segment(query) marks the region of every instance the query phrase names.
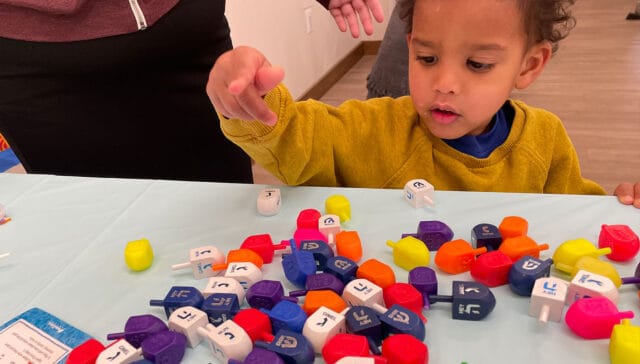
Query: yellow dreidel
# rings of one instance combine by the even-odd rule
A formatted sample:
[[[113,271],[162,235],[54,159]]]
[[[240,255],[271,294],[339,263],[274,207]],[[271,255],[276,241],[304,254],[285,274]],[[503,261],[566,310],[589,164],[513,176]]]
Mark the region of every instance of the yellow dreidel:
[[[609,345],[609,352],[611,364],[633,364],[638,363],[638,358],[640,358],[640,327],[631,325],[631,321],[628,319],[623,319],[620,324],[614,325]]]
[[[351,217],[351,209],[349,200],[345,196],[341,195],[332,195],[325,200],[325,213],[339,216],[341,222],[345,222],[349,221]]]
[[[421,266],[428,266],[430,261],[430,253],[423,241],[411,236],[407,236],[396,242],[389,240],[386,243],[387,246],[392,247],[393,251],[393,259],[395,264],[408,271]]]
[[[148,269],[152,264],[154,256],[151,245],[147,239],[141,239],[128,242],[125,248],[124,255],[126,265],[131,269],[135,271],[142,271]]]
[[[572,275],[573,277],[579,270],[583,270],[609,278],[617,288],[624,284],[633,284],[640,283],[640,277],[635,276],[625,277],[621,278],[616,268],[612,263],[588,256],[580,257],[575,265]]]
[[[552,258],[556,269],[564,272],[570,274],[574,271],[574,267],[577,260],[584,256],[589,256],[594,258],[611,253],[611,248],[605,248],[597,249],[595,245],[588,240],[583,238],[579,238],[577,239],[569,240],[561,244],[556,249]]]

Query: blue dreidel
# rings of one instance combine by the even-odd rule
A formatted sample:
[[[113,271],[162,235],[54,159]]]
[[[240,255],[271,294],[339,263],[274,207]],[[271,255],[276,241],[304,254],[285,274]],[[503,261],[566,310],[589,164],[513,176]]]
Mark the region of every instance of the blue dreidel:
[[[142,314],[144,315],[130,316],[125,324],[124,332],[118,333],[111,333],[107,335],[107,340],[115,340],[123,338],[131,345],[134,347],[139,348],[143,340],[150,335],[162,331],[169,330],[166,324],[162,319],[150,314]]]
[[[340,256],[334,256],[328,260],[324,272],[331,274],[337,277],[344,284],[346,284],[352,280],[355,279],[357,271],[359,267],[356,262],[348,258]]]
[[[313,275],[308,276],[306,282],[305,286],[305,290],[298,290],[290,291],[289,295],[293,297],[297,297],[301,296],[306,295],[308,291],[317,290],[330,290],[334,292],[339,295],[343,294],[344,285],[340,279],[334,275],[327,273],[321,272],[323,273],[317,273]]]
[[[430,302],[449,302],[453,303],[452,312],[452,319],[475,321],[485,318],[494,308],[496,303],[495,297],[488,287],[478,282],[470,281],[452,281],[452,296],[429,295]]]
[[[419,221],[417,231],[415,234],[403,234],[402,237],[409,236],[415,237],[424,243],[430,251],[437,251],[441,245],[453,239],[454,234],[450,227],[443,222],[435,220],[428,221]]]
[[[291,238],[290,242],[291,250],[291,254],[284,254],[282,260],[282,264],[285,276],[291,283],[299,287],[304,287],[307,277],[316,273],[316,263],[313,254],[307,251],[301,251],[297,248],[295,240]]]
[[[335,255],[332,249],[329,244],[323,241],[319,240],[303,240],[300,244],[300,251],[306,251],[312,253],[314,257],[316,265],[316,271],[323,271],[326,266],[327,260]]]
[[[250,307],[258,309],[262,308],[271,309],[279,302],[283,300],[287,300],[296,303],[298,302],[297,298],[285,296],[283,287],[280,281],[270,280],[262,280],[257,282],[247,290],[245,297]]]
[[[189,286],[172,286],[171,288],[163,300],[153,299],[148,302],[152,306],[163,306],[168,320],[173,311],[178,308],[186,306],[191,306],[196,308],[200,308],[204,300],[202,293],[196,288]]]
[[[416,338],[421,341],[425,339],[425,323],[419,315],[409,309],[398,304],[394,304],[387,310],[379,315],[380,322],[383,322],[385,330],[385,336],[392,334],[407,334]]]
[[[509,271],[508,279],[511,290],[515,293],[521,296],[530,296],[537,279],[551,276],[550,275],[550,270],[553,263],[552,259],[543,260],[530,256],[524,256],[516,261],[512,266]]]
[[[285,362],[277,353],[258,347],[254,347],[253,349],[247,356],[243,361],[232,359],[228,361],[228,364],[285,364]]]
[[[428,295],[436,295],[438,290],[438,283],[436,274],[434,270],[428,267],[416,267],[409,272],[408,279],[408,283],[415,287],[417,290],[423,294],[424,302],[424,307],[429,307]]]
[[[471,235],[471,243],[474,248],[486,247],[487,251],[491,251],[498,250],[500,245],[503,240],[498,227],[494,225],[486,223],[476,225],[472,230]]]
[[[186,337],[181,333],[170,331],[162,331],[149,336],[142,342],[141,347],[143,355],[146,359],[156,363],[180,363],[185,353],[186,347]]]
[[[205,299],[200,309],[207,314],[209,322],[215,326],[217,326],[230,319],[240,310],[240,304],[236,295],[227,293],[214,293]]]
[[[367,337],[371,351],[376,355],[380,354],[378,347],[380,346],[384,337],[384,333],[383,326],[376,312],[373,308],[365,306],[351,306],[345,314],[347,331],[353,334]]]
[[[285,329],[282,329],[277,332],[273,340],[269,343],[262,341],[256,341],[255,346],[277,353],[282,359],[283,357],[285,363],[310,364],[314,362],[315,358],[315,354],[312,347],[306,338],[300,333]]]
[[[270,310],[264,309],[260,309],[260,311],[268,314],[271,321],[273,332],[278,332],[278,330],[285,329],[301,333],[307,318],[307,315],[301,306],[289,301],[280,301]]]

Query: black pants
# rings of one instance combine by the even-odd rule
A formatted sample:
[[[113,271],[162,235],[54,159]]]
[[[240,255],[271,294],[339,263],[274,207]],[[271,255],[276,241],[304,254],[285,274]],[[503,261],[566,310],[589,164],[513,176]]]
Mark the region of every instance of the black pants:
[[[68,175],[236,182],[252,182],[250,159],[222,135],[218,119],[205,91],[209,71],[218,56],[232,47],[228,24],[224,16],[225,2],[220,0],[184,0],[147,30],[125,35],[85,41],[54,43],[30,42],[0,38],[0,131],[7,139],[28,172]]]

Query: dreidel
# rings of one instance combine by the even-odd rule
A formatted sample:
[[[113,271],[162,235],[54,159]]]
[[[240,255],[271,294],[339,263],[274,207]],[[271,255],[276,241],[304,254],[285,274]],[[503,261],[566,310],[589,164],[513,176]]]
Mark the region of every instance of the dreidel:
[[[283,252],[288,250],[289,246],[288,242],[282,242],[278,244],[274,244],[270,235],[268,234],[258,234],[256,235],[252,235],[246,238],[243,242],[240,247],[242,249],[248,249],[253,251],[259,255],[262,259],[264,264],[268,264],[272,262],[276,252]]]
[[[321,306],[306,319],[302,333],[309,341],[316,353],[321,353],[322,349],[329,339],[338,334],[346,332],[346,318],[341,312],[346,310],[337,311]]]
[[[283,300],[279,302],[270,310],[262,308],[260,311],[268,315],[272,324],[273,333],[276,333],[280,330],[285,329],[301,333],[304,326],[304,323],[308,316],[302,308],[302,307],[292,302]]]
[[[328,243],[332,248],[335,247],[335,236],[342,231],[340,217],[334,214],[327,214],[320,217],[318,223],[318,229],[326,238]]]
[[[387,359],[389,363],[408,364],[423,364],[428,363],[428,348],[424,342],[410,335],[404,334],[398,334],[387,337],[382,343],[382,356]]]
[[[311,252],[299,250],[295,242],[292,238],[290,241],[291,253],[283,255],[282,264],[285,276],[290,282],[298,287],[304,287],[307,277],[316,273],[316,264],[314,256]]]
[[[264,262],[260,255],[254,251],[250,249],[241,248],[241,249],[230,250],[227,254],[226,262],[219,264],[214,264],[211,270],[218,271],[226,270],[231,263],[236,262],[249,262],[255,265],[257,267],[261,269]]]
[[[552,259],[553,259],[555,268],[561,271],[569,274],[573,271],[576,261],[583,256],[589,256],[594,258],[611,253],[611,248],[606,247],[606,248],[597,249],[595,245],[588,240],[583,238],[579,238],[577,239],[569,240],[562,243],[555,249]]]
[[[536,280],[549,276],[553,260],[551,259],[542,260],[531,256],[524,256],[515,262],[509,271],[508,281],[511,290],[518,295],[523,296],[531,296],[532,291],[535,284]]]
[[[148,303],[152,306],[163,306],[164,308],[167,319],[168,319],[173,311],[178,308],[186,306],[190,306],[200,308],[204,300],[202,293],[194,287],[188,286],[172,286],[163,300],[155,299],[151,299]]]
[[[295,303],[299,301],[294,297],[289,297],[284,294],[284,289],[280,281],[272,280],[261,280],[252,285],[249,289],[247,289],[245,298],[250,307],[258,309],[262,308],[269,309],[273,308],[273,306],[282,300],[288,300]]]
[[[263,276],[262,272],[258,266],[251,262],[236,261],[228,264],[225,272],[224,277],[232,278],[238,281],[245,290],[249,289],[252,285],[261,280]]]
[[[443,271],[450,274],[457,274],[469,271],[476,258],[476,256],[487,252],[486,247],[477,248],[475,249],[466,241],[462,239],[457,239],[443,244],[437,252],[434,260],[437,266]]]
[[[154,363],[180,363],[185,353],[187,338],[181,333],[169,330],[152,334],[152,335],[143,340],[141,347],[144,358]]]
[[[247,309],[242,309],[231,319],[237,324],[249,335],[250,339],[254,342],[258,340],[269,341],[274,340],[273,331],[270,319],[266,313],[254,308],[245,308]]]
[[[640,283],[640,276],[637,272],[635,276],[621,278],[615,266],[609,262],[588,256],[585,256],[578,259],[575,264],[571,273],[573,277],[578,271],[583,270],[604,276],[610,279],[617,288],[624,284],[636,284]]]
[[[349,200],[343,195],[336,194],[328,197],[325,201],[325,210],[326,214],[330,214],[338,216],[342,222],[348,222],[351,218],[351,208]]]
[[[438,283],[436,274],[434,270],[428,267],[416,267],[409,272],[408,279],[408,283],[415,287],[423,296],[423,306],[428,308],[429,304],[428,295],[437,295],[438,287]]]
[[[374,283],[366,279],[360,278],[352,281],[345,285],[345,288],[341,297],[351,306],[362,306],[373,307],[378,306],[382,311],[386,311],[384,304],[383,289]]]
[[[572,279],[569,286],[567,295],[566,304],[569,305],[575,301],[587,297],[597,297],[601,296],[609,298],[614,304],[618,301],[619,294],[617,289],[613,283],[608,277],[582,270],[580,270]]]
[[[344,285],[355,278],[359,267],[357,263],[350,259],[345,257],[340,256],[336,256],[327,260],[327,265],[325,268],[324,272],[336,276]]]
[[[564,310],[568,284],[562,280],[554,277],[544,277],[536,280],[531,294],[529,315],[538,318],[540,323],[545,323],[549,320],[557,322],[561,322],[562,314]]]
[[[199,335],[207,342],[214,357],[221,362],[226,362],[230,360],[238,360],[243,361],[252,350],[253,344],[249,336],[238,324],[231,320],[227,320],[218,327],[208,323],[205,327],[201,327],[197,329]]]
[[[426,318],[423,316],[422,311],[424,307],[424,302],[422,294],[415,287],[408,283],[397,282],[383,289],[383,299],[386,307],[390,307],[396,304],[403,306],[417,314],[423,322],[426,322]]]
[[[494,287],[506,284],[508,283],[509,272],[514,263],[509,256],[498,250],[494,250],[480,255],[473,264],[470,271],[471,276],[477,281],[482,283],[489,287]]]
[[[205,299],[200,309],[207,315],[209,323],[213,324],[214,326],[218,326],[224,322],[232,318],[240,309],[240,303],[237,296],[235,294],[225,293],[214,293]]]
[[[335,255],[333,249],[329,245],[329,244],[321,240],[304,240],[300,242],[299,247],[300,251],[304,251],[312,253],[315,261],[316,267],[316,271],[323,271],[326,266],[328,260]]]
[[[526,236],[528,233],[528,222],[525,218],[518,216],[505,216],[499,225],[498,228],[503,240],[508,238],[522,236]]]
[[[385,329],[385,333],[394,335],[399,334],[406,334],[414,337],[421,341],[425,339],[425,321],[413,311],[399,304],[394,304],[385,311],[378,311],[380,320],[383,324]]]
[[[350,333],[363,336],[367,338],[370,345],[370,350],[372,350],[374,354],[380,354],[378,348],[381,344],[385,334],[383,325],[378,316],[377,311],[370,307],[357,305],[349,308],[345,314],[347,331]]]
[[[105,346],[99,341],[95,339],[91,338],[71,350],[64,364],[94,364],[101,352],[105,350]]]
[[[335,235],[336,255],[343,256],[348,258],[358,263],[361,260],[363,253],[361,240],[359,234],[355,231],[348,231],[344,230]]]
[[[244,302],[245,296],[245,290],[242,286],[236,279],[229,277],[224,277],[213,277],[209,278],[205,287],[202,291],[204,298],[206,298],[212,294],[217,293],[229,293],[237,295],[239,302]]]
[[[193,307],[185,306],[174,311],[169,318],[168,324],[168,328],[173,331],[181,333],[185,336],[187,345],[192,348],[196,347],[200,343],[202,339],[197,330],[199,326],[204,328],[209,321],[207,314],[203,311]]]
[[[428,266],[430,261],[430,254],[429,250],[423,242],[416,238],[411,236],[407,236],[396,242],[389,240],[385,244],[393,249],[393,260],[396,265],[408,271],[420,266]]]
[[[285,364],[285,362],[277,353],[258,347],[254,347],[250,353],[247,356],[244,361],[241,361],[232,359],[228,361],[228,364]]]
[[[303,309],[308,316],[313,314],[318,309],[323,306],[338,312],[340,312],[346,308],[347,304],[342,297],[332,290],[315,290],[311,291],[308,291],[302,306]]]
[[[297,297],[305,295],[310,291],[317,290],[331,290],[338,294],[338,295],[342,295],[344,288],[344,283],[337,277],[329,273],[321,272],[308,276],[306,281],[304,290],[298,290],[290,291],[289,295],[293,297]]]
[[[219,250],[213,246],[203,246],[189,250],[189,261],[187,262],[172,265],[171,270],[178,270],[187,268],[191,268],[191,270],[195,279],[200,279],[215,276],[216,272],[212,270],[213,265],[224,263],[225,259],[224,255]]]
[[[498,250],[503,240],[502,236],[500,232],[499,228],[494,225],[487,223],[483,223],[477,225],[472,229],[470,242],[473,247],[477,248],[482,247],[486,247],[489,252],[491,251]]]
[[[415,208],[420,208],[426,206],[435,207],[435,187],[423,179],[413,179],[406,183],[403,190],[403,197],[405,201]]]
[[[634,317],[633,311],[626,311],[620,312],[614,303],[606,297],[591,297],[577,300],[570,305],[565,316],[565,321],[567,325],[574,333],[583,338],[588,339],[605,339],[610,338],[615,325],[619,324],[622,319],[629,319]]]
[[[637,362],[638,358],[640,358],[640,326],[632,326],[630,319],[624,319],[618,324],[614,325],[609,344],[609,353],[611,364],[632,364]]]
[[[451,311],[453,319],[475,321],[484,319],[494,309],[496,302],[495,297],[489,288],[481,283],[473,281],[452,281],[452,296],[436,295],[429,295],[429,301],[433,303],[438,302],[451,302],[453,306]]]
[[[125,247],[124,256],[125,263],[132,271],[142,271],[148,269],[152,265],[154,257],[153,250],[149,240],[144,238],[136,240],[129,241]]]
[[[301,333],[289,330],[283,329],[276,332],[274,339],[269,343],[262,341],[256,341],[255,346],[277,353],[287,363],[312,364],[315,359],[315,354],[313,348],[306,338]]]
[[[429,251],[435,251],[439,249],[441,245],[453,239],[454,234],[450,227],[443,222],[436,220],[427,220],[418,222],[417,232],[410,234],[403,234],[402,238],[409,236],[414,237],[424,243]]]
[[[147,314],[140,315],[131,316],[127,319],[123,332],[115,333],[111,333],[107,335],[107,340],[116,340],[124,338],[129,344],[136,348],[139,348],[143,340],[152,334],[169,329],[163,320],[153,315]]]
[[[98,356],[95,362],[97,364],[129,363],[134,362],[143,358],[142,355],[143,352],[141,348],[137,348],[133,346],[124,339],[119,339],[105,348]]]
[[[368,339],[364,336],[347,333],[338,333],[328,340],[322,349],[322,357],[327,364],[334,364],[344,357],[352,356],[361,357],[371,357]]]
[[[318,230],[319,225],[318,224],[319,218],[321,217],[321,213],[318,209],[309,208],[308,209],[304,209],[299,212],[296,221],[296,229],[313,229]]]
[[[640,249],[640,241],[638,235],[634,233],[628,225],[610,225],[602,224],[598,241],[598,248],[604,248],[608,247],[611,248],[611,253],[606,256],[612,260],[622,262],[631,260],[636,257]]]
[[[523,236],[513,237],[504,239],[498,250],[504,253],[512,259],[512,261],[516,261],[524,256],[533,256],[531,257],[539,258],[540,251],[549,249],[549,244],[537,244],[537,242],[529,237],[525,235]]]
[[[261,190],[257,197],[256,204],[257,211],[260,215],[267,216],[271,216],[276,215],[280,211],[281,203],[281,192],[279,188],[266,188]]]
[[[396,282],[395,274],[392,268],[388,265],[376,259],[371,258],[362,263],[358,268],[356,272],[356,277],[369,280],[384,289],[386,287]]]

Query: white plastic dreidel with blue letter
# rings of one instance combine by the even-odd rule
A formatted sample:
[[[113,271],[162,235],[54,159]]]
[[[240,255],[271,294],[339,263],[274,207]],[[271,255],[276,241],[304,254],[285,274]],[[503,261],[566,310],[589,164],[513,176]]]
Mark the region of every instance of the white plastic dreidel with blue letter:
[[[258,196],[257,201],[257,210],[260,215],[267,216],[272,216],[278,214],[280,209],[281,203],[281,194],[280,189],[276,188],[266,188],[261,190]]]
[[[403,192],[403,197],[409,204],[415,208],[419,208],[423,207],[427,205],[431,207],[435,207],[435,191],[434,186],[429,183],[423,179],[414,179],[406,182]]]

